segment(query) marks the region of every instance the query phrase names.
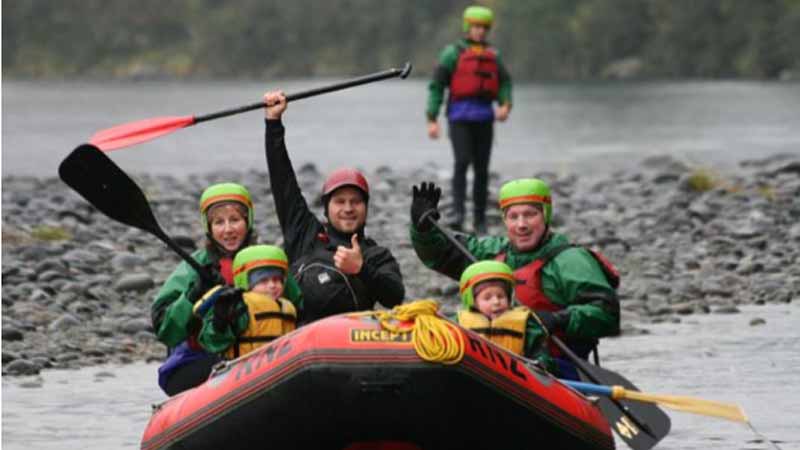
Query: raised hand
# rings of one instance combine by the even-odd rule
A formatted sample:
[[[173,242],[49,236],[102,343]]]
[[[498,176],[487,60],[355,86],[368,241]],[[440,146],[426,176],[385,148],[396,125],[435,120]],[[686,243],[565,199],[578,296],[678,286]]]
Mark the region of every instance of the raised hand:
[[[411,218],[413,226],[419,231],[424,232],[428,231],[432,226],[428,221],[424,219],[424,216],[429,216],[436,221],[441,217],[437,206],[441,196],[441,189],[437,187],[433,182],[423,182],[418,186],[413,186],[412,191]]]
[[[358,240],[358,234],[353,234],[351,238],[351,249],[344,246],[338,246],[335,254],[334,255],[334,261],[336,268],[342,271],[343,273],[352,275],[360,273],[363,263],[363,257]]]
[[[270,120],[276,120],[281,118],[287,107],[287,102],[286,97],[283,91],[271,91],[264,94],[265,113],[265,117]]]

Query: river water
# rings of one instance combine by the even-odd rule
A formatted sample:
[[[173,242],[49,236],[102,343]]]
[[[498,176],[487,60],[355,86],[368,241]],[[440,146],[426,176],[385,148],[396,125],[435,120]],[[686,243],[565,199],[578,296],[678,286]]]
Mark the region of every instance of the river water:
[[[513,111],[510,120],[497,126],[492,165],[506,177],[546,170],[615,169],[652,154],[671,154],[690,162],[716,165],[777,152],[800,152],[800,83],[754,82],[644,82],[636,83],[580,83],[516,84]],[[43,83],[4,81],[2,85],[2,174],[54,176],[63,157],[95,132],[116,125],[151,117],[198,115],[256,102],[266,89],[283,88],[288,94],[339,80],[288,80],[271,82],[237,82]],[[408,169],[434,163],[448,171],[452,160],[448,139],[428,140],[424,122],[425,80],[389,80],[291,103],[285,119],[289,149],[296,163],[315,162],[324,171],[340,165],[354,165],[369,169],[383,164]],[[186,174],[212,171],[222,167],[253,168],[264,170],[262,112],[256,111],[196,125],[142,145],[113,152],[112,156],[126,171]]]
[[[800,331],[797,325],[800,318],[800,303],[781,305],[741,307],[743,313],[732,315],[703,315],[687,317],[681,324],[649,324],[650,334],[607,339],[601,346],[601,355],[606,366],[623,374],[638,385],[644,392],[691,396],[741,405],[757,430],[774,441],[784,450],[800,450],[800,386],[797,381],[800,373]],[[14,450],[82,448],[87,450],[136,449],[150,414],[150,405],[165,399],[156,386],[156,365],[139,363],[120,367],[101,367],[71,371],[47,371],[37,378],[2,378],[3,449]],[[745,425],[686,413],[668,411],[672,421],[672,431],[656,448],[664,450],[746,450],[769,449]],[[755,318],[766,319],[766,325],[750,326],[750,321]],[[618,441],[618,448],[625,448],[625,444]]]
[[[779,152],[800,153],[800,85],[795,83],[728,82],[566,83],[517,85],[511,120],[497,126],[492,166],[506,178],[546,170],[615,170],[649,155],[669,154],[689,163],[719,166]],[[682,323],[648,325],[652,334],[607,340],[601,351],[607,365],[631,378],[645,391],[689,395],[742,404],[761,433],[781,442],[782,449],[800,449],[800,351],[799,306],[795,305],[743,307],[743,314],[691,316]],[[4,81],[2,85],[2,175],[56,176],[58,163],[76,146],[100,129],[155,116],[203,114],[257,101],[267,88],[282,88],[291,93],[337,80],[287,81],[270,83],[242,82],[42,83]],[[7,378],[2,379],[2,444],[5,449],[84,449],[137,448],[152,404],[164,398],[156,387],[155,365],[140,363],[119,367],[100,367],[75,371],[45,371],[40,378]],[[354,165],[369,169],[384,165],[406,170],[433,164],[448,171],[452,159],[447,139],[427,140],[424,123],[425,80],[392,80],[297,102],[286,115],[289,148],[295,163],[314,162],[324,171],[338,165]],[[228,168],[264,170],[262,113],[256,111],[199,125],[111,155],[125,171],[184,175]],[[681,413],[672,413],[673,429],[659,449],[767,449],[742,425]],[[748,326],[754,316],[767,319],[767,326]]]

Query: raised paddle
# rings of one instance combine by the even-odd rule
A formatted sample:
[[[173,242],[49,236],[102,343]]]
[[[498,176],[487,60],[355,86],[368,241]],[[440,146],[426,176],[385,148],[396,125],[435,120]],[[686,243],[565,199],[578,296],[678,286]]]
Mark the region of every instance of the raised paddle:
[[[204,280],[213,281],[212,276],[162,230],[154,216],[149,204],[142,191],[130,177],[123,171],[105,154],[95,146],[88,144],[82,144],[71,152],[59,165],[59,175],[62,180],[101,212],[117,221],[151,233],[165,243],[195,270]]]
[[[671,424],[669,417],[655,405],[644,403],[630,402],[602,397],[600,401],[601,410],[618,436],[628,444],[633,450],[649,450],[668,434]],[[623,385],[630,390],[638,390],[632,383],[620,375],[607,369],[589,364],[576,355],[555,335],[548,336],[580,370],[582,374],[589,377],[594,383]],[[427,220],[439,231],[466,257],[474,263],[477,259],[448,230],[439,225],[432,216],[433,210],[422,216],[420,220]],[[605,381],[614,378],[614,382]]]
[[[151,118],[124,124],[99,131],[91,137],[89,143],[104,151],[109,151],[145,142],[173,132],[199,123],[229,116],[253,110],[264,108],[264,101],[203,115],[185,116],[170,116]],[[307,90],[285,96],[288,102],[298,100],[351,87],[395,77],[406,78],[410,73],[413,67],[408,61],[402,69],[394,68],[382,71],[326,86]]]

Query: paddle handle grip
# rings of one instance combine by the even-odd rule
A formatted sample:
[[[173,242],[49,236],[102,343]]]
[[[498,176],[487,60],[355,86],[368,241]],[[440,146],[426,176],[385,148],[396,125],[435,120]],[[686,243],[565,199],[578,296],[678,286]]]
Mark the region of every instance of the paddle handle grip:
[[[409,62],[402,69],[394,68],[355,78],[342,82],[326,86],[311,89],[291,94],[286,97],[287,102],[298,100],[327,93],[344,89],[389,78],[398,77],[404,78],[408,76],[412,67]],[[266,104],[262,101],[260,102],[204,115],[194,116],[193,124],[238,114],[249,111],[264,108]]]

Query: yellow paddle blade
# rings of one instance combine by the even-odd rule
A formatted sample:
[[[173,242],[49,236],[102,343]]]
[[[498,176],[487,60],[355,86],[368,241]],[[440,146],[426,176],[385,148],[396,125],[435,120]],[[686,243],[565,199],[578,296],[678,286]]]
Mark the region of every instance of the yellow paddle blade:
[[[691,413],[722,418],[747,424],[748,420],[742,408],[737,405],[695,398],[691,397],[644,393],[636,391],[628,390],[620,386],[612,386],[612,397],[615,399],[626,399],[644,402],[654,403],[668,408]]]

